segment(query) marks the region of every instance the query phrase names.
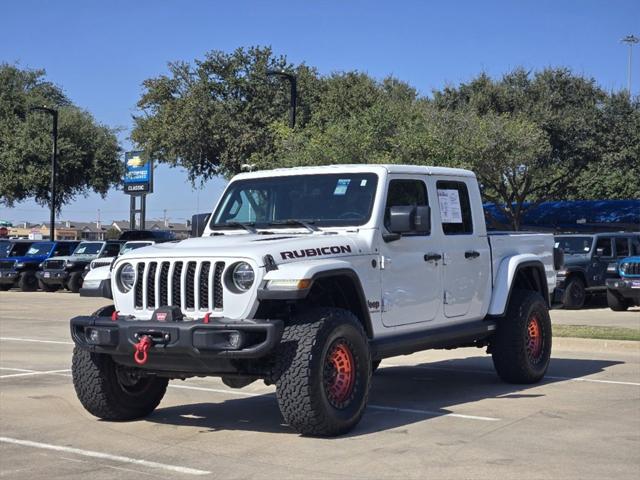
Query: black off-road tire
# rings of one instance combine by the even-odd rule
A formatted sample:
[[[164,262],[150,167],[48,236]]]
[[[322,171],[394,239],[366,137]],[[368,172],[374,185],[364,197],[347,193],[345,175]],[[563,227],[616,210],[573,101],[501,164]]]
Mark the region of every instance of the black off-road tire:
[[[18,285],[21,291],[26,292],[30,292],[37,291],[38,287],[38,280],[33,272],[29,271],[21,273]]]
[[[73,293],[78,293],[82,286],[83,282],[82,272],[73,272],[70,276],[68,282],[67,281],[68,289]]]
[[[41,290],[47,292],[54,292],[58,291],[60,287],[56,285],[50,285],[43,282],[42,280],[38,280],[38,285]]]
[[[301,434],[316,436],[336,436],[350,431],[361,419],[368,399],[371,375],[371,360],[367,337],[358,319],[349,311],[333,308],[322,308],[310,310],[296,317],[285,327],[280,347],[276,353],[276,365],[274,375],[278,403],[285,422]],[[350,356],[353,377],[349,376],[351,388],[347,389],[339,403],[332,396],[329,385],[333,374],[330,358],[334,358],[331,354],[344,347]]]
[[[13,285],[3,284],[1,285],[0,286],[0,291],[7,291],[11,289]]]
[[[379,367],[381,363],[381,360],[372,360],[372,374],[376,372]]]
[[[628,310],[631,302],[623,298],[621,298],[614,292],[608,289],[607,292],[607,303],[610,309],[614,311],[620,312]]]
[[[572,276],[567,283],[562,298],[563,307],[569,309],[579,309],[583,307],[586,300],[586,286],[584,281],[579,276]]]
[[[109,355],[94,353],[75,347],[73,354],[72,367],[73,383],[79,400],[87,411],[98,418],[111,421],[127,421],[142,418],[150,414],[158,406],[166,391],[168,380],[163,378],[151,377],[141,377],[137,383],[131,382],[129,386],[125,386],[121,380],[123,373],[119,375],[118,370],[124,368],[117,365]]]
[[[496,371],[501,379],[509,383],[524,384],[536,383],[544,377],[550,361],[552,342],[552,327],[547,305],[543,298],[536,292],[528,290],[515,290],[511,297],[506,316],[499,320],[495,334],[490,343],[490,349]],[[532,343],[531,326],[534,321],[537,325],[538,336],[540,343],[534,343],[539,349],[532,349]]]

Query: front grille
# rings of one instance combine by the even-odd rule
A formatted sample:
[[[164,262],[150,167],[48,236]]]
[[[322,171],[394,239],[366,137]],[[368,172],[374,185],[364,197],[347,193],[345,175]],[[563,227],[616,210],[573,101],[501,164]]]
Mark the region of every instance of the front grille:
[[[626,264],[626,268],[624,269],[622,273],[626,275],[640,275],[640,262],[625,262]]]
[[[222,278],[225,262],[197,261],[170,261],[157,262],[138,262],[136,269],[137,277],[134,289],[135,308],[153,310],[161,306],[178,306],[184,311],[209,311],[213,309],[218,310],[223,310],[223,295]]]
[[[44,266],[43,268],[47,270],[62,270],[64,267],[65,261],[63,260],[48,260],[44,262]]]
[[[0,270],[12,270],[14,267],[14,261],[0,261]]]

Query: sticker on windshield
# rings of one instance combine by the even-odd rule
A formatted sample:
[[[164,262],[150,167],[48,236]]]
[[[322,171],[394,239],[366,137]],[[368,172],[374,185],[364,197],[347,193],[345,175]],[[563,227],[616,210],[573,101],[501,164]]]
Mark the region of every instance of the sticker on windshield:
[[[75,253],[76,254],[82,254],[86,251],[86,247],[84,246],[82,247],[77,249]]]
[[[362,179],[360,185],[360,187],[365,187],[367,184],[367,179]]]
[[[338,179],[337,184],[334,191],[333,195],[345,195],[346,193],[351,180],[349,179]]]
[[[458,190],[454,189],[444,189],[442,190],[438,189],[437,191],[442,223],[463,223],[461,211],[461,207]]]

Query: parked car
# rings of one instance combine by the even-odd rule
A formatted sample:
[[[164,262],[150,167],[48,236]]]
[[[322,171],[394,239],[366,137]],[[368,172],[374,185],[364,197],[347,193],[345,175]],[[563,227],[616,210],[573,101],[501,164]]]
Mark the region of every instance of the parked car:
[[[82,288],[79,289],[80,296],[89,297],[99,297],[112,298],[110,282],[111,274],[111,267],[113,262],[117,257],[105,257],[92,260],[88,267],[88,271],[85,273]],[[152,241],[131,241],[125,243],[117,256],[127,253],[136,249],[152,245],[157,242]]]
[[[588,295],[605,293],[607,289],[606,281],[608,277],[615,275],[615,268],[611,269],[610,265],[630,255],[640,255],[640,233],[599,233],[590,235],[581,234],[561,235],[555,235],[556,246],[564,252],[564,266],[558,273],[558,299],[565,308],[577,309],[583,307]]]
[[[37,290],[39,284],[36,273],[39,268],[41,263],[49,258],[54,258],[68,255],[76,248],[79,243],[78,241],[36,241],[29,244],[28,250],[21,256],[13,255],[0,260],[0,289],[7,290],[17,285],[23,291],[33,291]]]
[[[84,241],[80,243],[70,256],[60,257],[49,259],[43,262],[42,271],[37,272],[36,276],[40,281],[39,283],[41,288],[46,291],[55,291],[63,287],[75,293],[82,287],[84,267],[88,264],[95,258],[104,257],[112,257],[117,255],[123,242],[115,240],[110,241]]]
[[[608,306],[614,311],[625,311],[631,306],[640,305],[640,256],[632,256],[620,260],[617,265],[618,267],[619,278],[607,279],[607,298]]]
[[[366,408],[372,373],[383,358],[436,348],[487,347],[498,375],[506,382],[531,384],[542,380],[549,364],[552,341],[549,301],[556,280],[553,235],[534,233],[487,234],[479,187],[475,175],[467,170],[411,165],[338,165],[243,173],[230,181],[201,237],[146,247],[122,255],[114,261],[111,282],[114,304],[69,322],[74,345],[72,364],[74,386],[80,402],[91,414],[108,421],[134,420],[150,414],[163,399],[169,379],[217,375],[230,388],[240,388],[260,379],[276,386],[276,397],[285,422],[302,434],[328,436],[343,434],[357,425]]]

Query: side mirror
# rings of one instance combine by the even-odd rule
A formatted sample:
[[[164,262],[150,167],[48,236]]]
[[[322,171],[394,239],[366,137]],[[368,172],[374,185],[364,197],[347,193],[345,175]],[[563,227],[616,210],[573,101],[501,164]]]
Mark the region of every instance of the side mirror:
[[[430,206],[395,206],[390,208],[389,215],[389,225],[388,230],[392,233],[387,233],[383,234],[383,239],[387,242],[398,240],[403,233],[415,232],[418,233],[430,233]]]
[[[389,230],[393,233],[401,234],[413,231],[413,216],[415,207],[411,206],[395,206],[390,208],[390,219]]]
[[[191,227],[191,237],[200,237],[203,233],[210,216],[210,213],[202,213],[200,214],[196,214],[192,216]]]

